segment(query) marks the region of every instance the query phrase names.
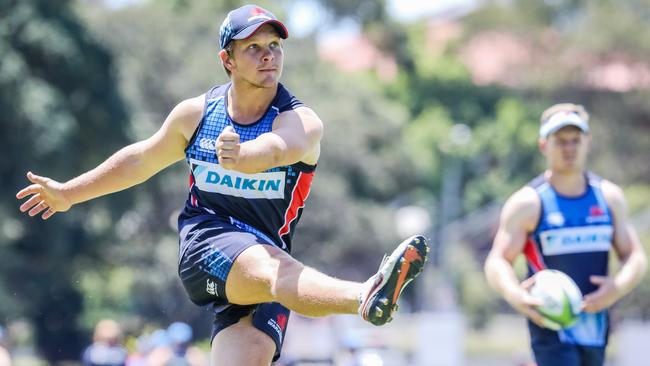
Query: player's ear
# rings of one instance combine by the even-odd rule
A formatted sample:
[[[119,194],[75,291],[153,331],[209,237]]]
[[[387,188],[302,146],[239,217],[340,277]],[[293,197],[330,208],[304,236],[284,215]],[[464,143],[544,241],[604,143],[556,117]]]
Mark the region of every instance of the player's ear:
[[[218,54],[221,61],[225,68],[226,67],[229,71],[232,67],[232,57],[231,57],[226,49],[221,49]]]
[[[540,137],[538,140],[538,147],[541,153],[544,154],[548,143],[548,139],[543,137]]]

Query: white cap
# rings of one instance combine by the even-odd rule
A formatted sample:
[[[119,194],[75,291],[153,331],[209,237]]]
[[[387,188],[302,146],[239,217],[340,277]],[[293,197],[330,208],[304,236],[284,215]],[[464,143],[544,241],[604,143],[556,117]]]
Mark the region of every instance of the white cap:
[[[548,136],[562,128],[571,125],[577,127],[585,133],[589,133],[589,127],[588,122],[580,117],[577,112],[569,111],[560,111],[553,114],[546,122],[541,125],[539,133],[541,137],[547,138]]]

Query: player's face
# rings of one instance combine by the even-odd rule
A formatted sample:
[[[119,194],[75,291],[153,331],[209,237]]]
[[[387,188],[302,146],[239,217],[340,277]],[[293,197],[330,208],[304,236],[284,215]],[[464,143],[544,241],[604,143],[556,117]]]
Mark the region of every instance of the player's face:
[[[543,153],[546,157],[548,166],[551,170],[562,173],[581,172],[584,170],[591,140],[590,136],[584,133],[576,127],[572,126],[567,126],[550,135],[547,139],[542,139],[540,145]]]
[[[275,87],[280,79],[283,65],[283,55],[282,40],[273,26],[266,24],[259,29],[254,35],[247,39],[243,40],[239,40],[234,44],[231,70],[233,79],[239,79],[259,88],[271,87]]]

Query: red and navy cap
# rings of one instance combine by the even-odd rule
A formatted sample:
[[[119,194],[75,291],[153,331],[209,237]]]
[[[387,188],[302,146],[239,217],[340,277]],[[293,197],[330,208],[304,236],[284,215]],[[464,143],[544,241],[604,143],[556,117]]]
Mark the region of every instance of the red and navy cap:
[[[245,39],[251,36],[264,24],[270,24],[275,28],[282,39],[288,38],[288,31],[284,24],[277,19],[271,12],[256,5],[250,4],[236,9],[229,12],[220,29],[220,45],[221,49],[225,48],[232,40],[238,40]]]

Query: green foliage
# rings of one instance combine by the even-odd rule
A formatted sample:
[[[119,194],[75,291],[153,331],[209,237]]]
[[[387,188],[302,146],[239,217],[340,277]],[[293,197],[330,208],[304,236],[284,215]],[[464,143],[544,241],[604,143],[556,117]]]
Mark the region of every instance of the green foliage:
[[[650,209],[650,186],[643,184],[638,183],[625,187],[625,193],[626,199],[628,203],[629,213],[633,216],[637,214],[643,213],[644,210]]]
[[[119,318],[130,310],[133,283],[135,279],[135,271],[129,267],[117,267],[113,268],[104,268],[100,271],[85,270],[83,275],[79,280],[79,289],[84,295],[84,316],[81,322],[86,329],[92,329],[99,320],[107,318]]]
[[[647,36],[650,31],[650,26],[648,10],[650,6],[650,0],[632,0],[622,1],[609,0],[605,1],[582,1],[580,6],[584,16],[575,26],[575,30],[571,35],[571,42],[587,49],[592,50],[603,56],[619,54],[635,59],[646,59],[650,53],[650,41]]]
[[[87,32],[69,8],[68,1],[11,1],[0,4],[0,101],[3,117],[0,122],[5,159],[0,160],[0,172],[3,176],[2,187],[7,194],[0,198],[0,210],[3,214],[3,225],[0,231],[0,290],[2,298],[0,309],[0,322],[27,317],[36,327],[38,346],[48,360],[76,359],[83,342],[76,320],[83,307],[82,297],[72,281],[82,263],[96,265],[104,244],[112,238],[111,221],[115,219],[114,210],[128,205],[123,194],[110,201],[101,200],[65,216],[57,215],[47,223],[18,212],[19,202],[11,195],[29,183],[23,176],[28,169],[53,178],[66,178],[89,168],[125,142],[123,127],[127,119],[125,109],[116,91],[110,56]],[[106,224],[97,226],[86,220],[85,210],[98,214],[105,213]]]
[[[386,12],[386,0],[358,0],[354,1],[344,0],[315,0],[319,3],[336,19],[345,18],[350,18],[364,25],[372,25],[384,22],[387,20],[388,16]]]
[[[168,1],[164,2],[148,2],[137,6],[111,11],[101,7],[80,7],[98,39],[115,53],[117,66],[120,71],[120,88],[133,115],[130,125],[126,128],[135,139],[142,139],[151,135],[159,128],[167,114],[181,100],[202,94],[215,83],[228,80],[217,57],[219,28],[227,10],[240,5],[209,2],[191,2]],[[111,297],[94,294],[88,286],[83,287],[85,296],[94,299],[86,308],[83,324],[89,324],[101,314],[112,314],[133,324],[156,323],[162,325],[181,319],[192,324],[198,337],[208,337],[210,325],[205,319],[206,314],[188,300],[177,276],[178,244],[175,221],[187,195],[186,185],[188,172],[186,165],[178,164],[154,177],[144,184],[130,190],[134,193],[133,209],[126,212],[113,228],[119,237],[107,250],[113,266],[128,267],[128,290],[125,296]],[[98,278],[109,282],[111,277],[102,270]]]
[[[469,319],[471,326],[475,328],[484,328],[497,307],[497,296],[488,285],[484,275],[482,266],[475,260],[474,255],[467,245],[452,246],[450,251],[448,267],[452,269],[452,277],[455,287],[458,292],[458,300]]]
[[[309,77],[288,67],[286,74],[287,82],[300,98],[317,111],[325,124],[325,130],[320,161],[309,202],[296,236],[296,256],[334,273],[346,272],[358,279],[365,277],[377,265],[383,251],[393,247],[397,240],[393,227],[392,210],[388,205],[408,187],[412,187],[414,178],[412,165],[406,154],[411,148],[400,143],[399,137],[406,121],[406,110],[386,99],[353,77],[342,78],[326,65],[316,64],[321,71]],[[323,95],[337,96],[323,99]]]
[[[408,152],[415,164],[418,173],[430,179],[428,183],[435,189],[439,183],[437,178],[442,166],[440,151],[440,146],[446,139],[453,122],[446,109],[440,105],[432,105],[424,110],[416,119],[412,121],[406,129],[404,135],[404,144],[410,147]]]

